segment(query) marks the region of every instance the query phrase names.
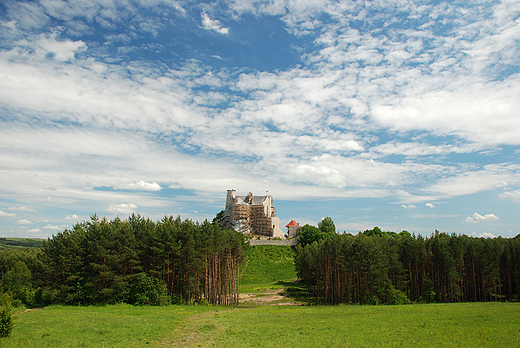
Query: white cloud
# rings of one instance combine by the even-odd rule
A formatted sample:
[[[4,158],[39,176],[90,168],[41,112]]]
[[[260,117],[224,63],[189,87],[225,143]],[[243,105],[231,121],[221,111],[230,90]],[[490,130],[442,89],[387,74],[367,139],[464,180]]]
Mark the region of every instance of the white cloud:
[[[484,232],[482,235],[484,238],[496,238],[496,236],[491,233]]]
[[[10,207],[6,210],[14,211],[31,212],[36,212],[37,210],[23,206],[19,206],[21,207]]]
[[[35,50],[31,53],[41,59],[47,58],[51,57],[59,62],[64,62],[73,60],[76,54],[87,49],[87,47],[85,43],[81,41],[69,41],[71,40],[58,41],[57,38],[58,32],[54,32],[48,37],[42,34],[36,42],[36,45],[32,45],[30,49]]]
[[[484,222],[495,221],[499,219],[500,218],[493,214],[487,214],[483,216],[477,213],[475,213],[471,216],[473,217],[467,217],[465,220],[466,222],[471,223],[477,223]]]
[[[17,215],[14,213],[8,213],[1,210],[0,211],[0,217],[14,217]]]
[[[372,116],[377,122],[397,130],[406,131],[416,129],[432,131],[439,133],[456,135],[471,141],[483,142],[487,144],[506,144],[519,145],[520,141],[517,135],[520,131],[520,122],[516,110],[520,109],[520,102],[515,96],[520,94],[520,81],[514,79],[507,81],[490,84],[478,79],[470,77],[459,77],[460,81],[454,81],[452,86],[443,86],[442,90],[425,92],[421,87],[417,86],[402,98],[392,101],[393,104],[377,105],[372,106]],[[430,77],[423,77],[426,81],[417,81],[418,85],[426,82]],[[418,95],[411,95],[415,90]]]
[[[43,229],[54,230],[62,230],[62,228],[58,226],[50,225],[52,224],[47,224],[47,225],[43,227]]]
[[[441,180],[428,187],[424,188],[424,192],[437,195],[444,197],[453,197],[481,192],[503,187],[510,185],[516,185],[520,182],[517,173],[520,168],[516,165],[507,164],[490,165],[484,166],[482,170],[472,170],[472,168],[463,167],[450,174],[447,178]]]
[[[155,182],[151,183],[149,183],[142,181],[137,181],[139,182],[125,184],[121,184],[113,188],[128,190],[152,191],[159,191],[161,190],[161,186]]]
[[[73,215],[69,215],[65,217],[65,219],[70,220],[76,220],[80,218],[75,214],[71,214]]]
[[[520,201],[520,190],[513,190],[515,191],[510,191],[499,194],[499,197],[504,199],[508,199],[514,201]]]
[[[409,157],[429,156],[436,155],[445,155],[454,153],[458,154],[475,152],[483,147],[475,144],[468,144],[464,146],[444,145],[432,145],[413,141],[404,143],[400,142],[389,142],[370,148],[370,155],[374,157],[384,157],[394,155],[401,155]]]
[[[407,205],[402,205],[400,206],[406,209],[414,209],[417,207],[414,205],[411,204]]]
[[[106,211],[113,214],[123,214],[128,215],[135,211],[136,208],[137,210],[137,205],[130,203],[126,204],[122,203],[124,204],[110,204]]]
[[[426,203],[426,206],[430,208],[435,208],[435,205],[431,203]]]
[[[355,187],[386,189],[389,182],[398,183],[403,183],[406,179],[410,170],[408,167],[394,164],[337,155],[324,154],[320,156],[315,156],[309,159],[302,158],[298,159],[284,159],[280,164],[281,172],[280,174],[286,181],[294,183],[307,183],[316,184],[323,187],[350,188]],[[269,161],[265,161],[267,170]]]
[[[16,224],[25,225],[33,224],[32,222],[26,219],[20,219],[22,220],[18,220],[16,223]]]
[[[399,203],[419,203],[430,200],[435,199],[436,199],[436,197],[421,195],[416,195],[402,189],[397,189],[399,190],[395,191],[393,196],[397,198],[399,201]]]
[[[282,0],[273,0],[269,1],[255,0],[233,0],[229,5],[234,11],[241,15],[248,12],[252,13],[255,15],[282,15],[286,13],[286,1]]]
[[[42,231],[38,228],[34,228],[36,229],[31,229],[26,232],[30,233],[34,233]]]
[[[211,30],[218,32],[218,33],[227,35],[229,32],[229,28],[223,27],[222,26],[219,20],[214,20],[210,19],[208,15],[205,12],[201,13],[202,21],[202,26],[204,29]]]
[[[15,24],[17,28],[23,29],[27,30],[38,29],[45,25],[49,23],[49,18],[39,4],[35,3],[25,3],[15,2],[10,4],[7,8],[9,12],[10,17]]]
[[[475,237],[484,238],[496,238],[496,236],[491,233],[486,232],[479,234],[475,233],[471,234]]]

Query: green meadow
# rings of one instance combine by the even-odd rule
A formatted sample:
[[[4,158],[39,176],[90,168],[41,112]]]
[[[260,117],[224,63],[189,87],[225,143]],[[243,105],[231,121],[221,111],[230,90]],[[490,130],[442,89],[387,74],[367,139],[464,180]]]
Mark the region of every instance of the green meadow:
[[[15,324],[11,337],[0,340],[0,345],[4,347],[339,347],[518,347],[520,343],[520,303],[460,303],[455,304],[405,305],[399,306],[240,306],[233,308],[193,306],[137,307],[129,305],[116,305],[97,307],[72,307],[52,306],[42,309],[16,313]]]
[[[290,248],[262,246],[249,248],[249,262],[243,267],[241,291],[252,298],[287,295],[287,301],[243,302],[237,307],[189,306],[134,306],[125,304],[83,307],[54,305],[39,309],[15,308],[14,327],[10,337],[0,339],[0,347],[227,347],[452,347],[520,347],[520,303],[490,303],[420,304],[393,306],[318,306],[308,305],[305,298],[294,296],[300,289],[298,284],[291,283],[296,277]]]

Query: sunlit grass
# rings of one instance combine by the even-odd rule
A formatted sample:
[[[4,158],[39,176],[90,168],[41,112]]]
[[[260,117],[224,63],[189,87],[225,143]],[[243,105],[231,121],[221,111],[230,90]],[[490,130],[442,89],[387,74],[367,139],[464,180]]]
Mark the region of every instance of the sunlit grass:
[[[251,291],[255,288],[271,288],[280,281],[291,281],[297,278],[294,263],[294,252],[291,247],[269,246],[251,246],[248,251],[248,261],[243,267],[241,278],[241,291],[246,292]]]
[[[465,303],[467,304],[386,306],[352,306],[284,307],[280,306],[260,307],[249,310],[222,313],[216,322],[216,326],[225,328],[214,340],[216,346],[229,347],[416,347],[436,347],[440,346],[463,347],[509,347],[518,346],[520,341],[520,328],[517,323],[520,319],[520,305],[515,303]]]
[[[15,316],[14,326],[11,337],[0,341],[0,345],[8,347],[144,347],[157,342],[181,325],[190,317],[208,310],[215,311],[217,308],[176,306],[160,307],[136,307],[129,305],[115,305],[109,306],[74,307],[70,306],[52,306],[42,309],[25,312],[18,312]]]
[[[388,306],[261,306],[231,308],[192,306],[142,307],[123,305],[97,307],[71,307],[53,306],[16,315],[15,324],[11,337],[0,340],[1,347],[163,347],[172,346],[195,347],[410,347],[514,347],[520,344],[520,303],[461,303],[456,304],[443,304]]]

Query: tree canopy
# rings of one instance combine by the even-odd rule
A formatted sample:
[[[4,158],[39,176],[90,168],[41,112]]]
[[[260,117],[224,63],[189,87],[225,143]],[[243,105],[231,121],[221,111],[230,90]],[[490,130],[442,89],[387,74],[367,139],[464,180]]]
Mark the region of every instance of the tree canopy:
[[[413,235],[406,231],[399,233],[381,231],[378,227],[355,235],[345,234],[336,234],[297,246],[295,262],[299,277],[305,281],[308,290],[315,295],[316,299],[328,304],[344,303],[365,304],[383,303],[390,304],[397,304],[413,302],[452,302],[497,301],[502,300],[517,301],[520,297],[520,240],[516,238],[508,239],[500,238],[488,239],[436,232],[429,238]]]
[[[336,228],[334,223],[331,217],[324,217],[321,222],[318,223],[318,228],[322,234],[331,234],[336,233]]]
[[[318,227],[307,224],[301,227],[298,233],[299,239],[299,244],[302,246],[308,245],[325,238],[329,236],[333,236],[336,232],[335,225],[333,221],[330,217],[322,218],[322,221],[318,223]]]
[[[102,219],[93,214],[90,221],[83,222],[54,235],[43,243],[43,247],[35,253],[10,251],[0,252],[0,258],[5,258],[6,262],[0,266],[2,288],[15,300],[30,304],[62,303],[67,304],[102,304],[122,302],[134,304],[147,304],[158,305],[172,303],[205,302],[213,304],[238,304],[238,287],[240,275],[240,267],[245,257],[243,235],[234,231],[222,230],[217,223],[196,223],[167,215],[157,223],[134,214],[124,221],[118,218],[112,220]]]

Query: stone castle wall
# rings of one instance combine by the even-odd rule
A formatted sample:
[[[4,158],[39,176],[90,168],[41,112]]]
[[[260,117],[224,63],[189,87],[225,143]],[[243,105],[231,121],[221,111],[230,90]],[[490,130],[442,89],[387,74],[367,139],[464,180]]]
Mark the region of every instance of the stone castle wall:
[[[249,240],[249,245],[254,246],[261,245],[265,245],[286,246],[294,246],[298,244],[298,239],[294,238],[295,239],[285,240],[257,240],[253,239]]]

